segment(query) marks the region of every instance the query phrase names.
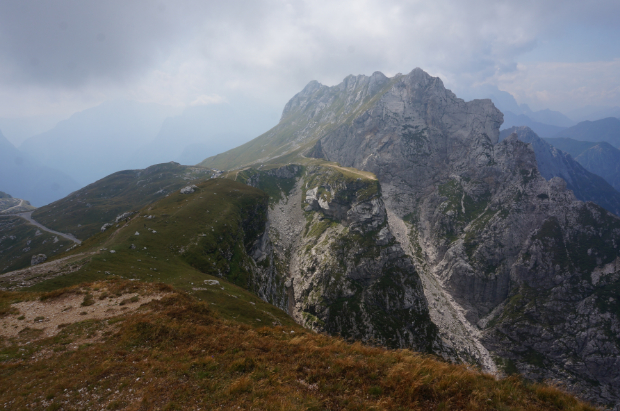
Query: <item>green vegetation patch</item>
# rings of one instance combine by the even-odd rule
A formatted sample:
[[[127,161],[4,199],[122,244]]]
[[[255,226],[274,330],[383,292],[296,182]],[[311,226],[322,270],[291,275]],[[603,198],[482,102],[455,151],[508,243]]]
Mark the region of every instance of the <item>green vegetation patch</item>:
[[[380,194],[380,185],[378,180],[366,178],[361,174],[357,174],[351,170],[329,166],[307,166],[304,176],[305,185],[304,191],[311,188],[319,188],[318,193],[320,197],[329,202],[334,201],[345,204],[350,204],[355,201],[360,202],[367,201]],[[301,201],[305,201],[304,197]]]
[[[293,177],[281,177],[277,176],[279,167],[268,166],[264,169],[260,169],[250,168],[236,172],[229,173],[227,177],[243,183],[257,187],[266,192],[269,196],[269,200],[270,204],[274,204],[289,196],[296,183],[298,178],[302,173],[303,167],[296,165],[284,166],[280,168],[288,169],[286,174],[293,174]]]

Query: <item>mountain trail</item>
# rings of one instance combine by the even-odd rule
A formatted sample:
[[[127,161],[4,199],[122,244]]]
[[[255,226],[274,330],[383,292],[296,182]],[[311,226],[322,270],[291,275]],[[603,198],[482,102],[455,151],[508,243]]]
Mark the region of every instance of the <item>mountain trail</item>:
[[[24,201],[23,199],[20,199],[20,203],[14,206],[10,207],[3,211],[3,214],[10,214],[9,211],[10,210],[12,209],[21,207],[23,205]]]
[[[20,213],[15,215],[20,217],[24,219],[29,223],[43,230],[56,235],[60,236],[81,245],[82,241],[70,234],[63,233],[50,229],[35,221],[32,217],[32,211],[28,212]]]

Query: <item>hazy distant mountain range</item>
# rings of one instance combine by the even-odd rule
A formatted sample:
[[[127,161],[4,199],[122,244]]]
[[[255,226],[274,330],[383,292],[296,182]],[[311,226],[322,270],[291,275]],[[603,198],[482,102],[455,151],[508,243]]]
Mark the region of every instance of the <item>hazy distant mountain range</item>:
[[[560,132],[553,137],[562,138],[570,138],[575,140],[595,142],[605,141],[616,147],[620,147],[620,119],[613,117],[609,117],[595,121],[584,121],[574,126]]]
[[[32,116],[16,118],[4,118],[0,117],[0,128],[5,136],[15,147],[19,147],[24,141],[33,136],[50,130],[58,123],[66,118],[65,116],[55,115],[41,115],[37,116]]]
[[[21,180],[12,179],[12,185],[4,185],[0,188],[40,205],[61,198],[72,190],[82,187],[119,170],[144,168],[154,164],[171,161],[187,164],[196,164],[204,159],[240,145],[277,123],[278,115],[272,109],[250,102],[239,102],[191,106],[182,111],[172,107],[120,100],[107,102],[75,114],[51,127],[55,118],[48,116],[29,119],[12,119],[0,118],[0,126],[5,127],[14,142],[25,139],[19,148],[19,154],[12,157],[28,161],[29,166],[22,169],[45,166],[55,170],[47,173],[56,183],[41,182],[49,187],[29,194],[22,189],[15,189]],[[620,145],[620,120],[614,117],[578,123],[560,112],[549,110],[532,111],[527,105],[517,103],[513,96],[490,86],[470,98],[491,98],[504,115],[503,129],[526,126],[543,138],[559,137],[592,142],[606,141],[616,148]],[[594,160],[579,159],[568,150],[562,147],[589,171],[603,176],[611,184],[618,188],[609,165],[601,168]],[[620,114],[620,108],[589,107],[584,110],[583,116],[590,118],[600,114]],[[9,156],[17,149],[13,146],[2,155]],[[604,147],[598,147],[600,160]],[[10,179],[5,173],[4,180]],[[48,130],[32,135],[47,128]]]
[[[163,106],[125,101],[105,102],[99,106],[74,114],[69,119],[62,121],[50,130],[27,139],[20,147],[23,152],[27,153],[39,162],[63,171],[84,186],[118,170],[137,167],[127,167],[135,151],[152,140],[166,117],[171,114],[171,108]]]
[[[620,144],[620,107],[598,107],[588,106],[568,112],[568,115],[555,111],[547,109],[536,111],[531,110],[526,104],[519,104],[511,94],[500,90],[496,87],[487,85],[479,88],[471,94],[470,98],[490,98],[494,104],[504,115],[504,122],[500,128],[504,130],[513,127],[527,126],[539,136],[544,138],[559,137],[568,137],[576,140],[591,141],[606,141],[618,148]],[[617,138],[618,144],[611,140],[608,138]]]
[[[0,190],[8,193],[13,196],[29,201],[35,206],[41,206],[63,197],[80,187],[76,181],[66,174],[58,170],[43,165],[31,156],[15,148],[0,132]]]
[[[171,161],[194,164],[205,158],[236,146],[259,134],[277,122],[278,118],[267,110],[258,109],[250,110],[224,103],[189,107],[180,113],[175,109],[161,105],[124,101],[112,101],[75,114],[68,119],[60,122],[50,130],[29,138],[19,148],[39,162],[60,170],[67,174],[84,186],[119,170],[144,168],[153,164]]]
[[[569,154],[585,168],[589,171],[602,177],[617,190],[620,190],[620,151],[607,142],[597,142],[579,141],[568,138],[550,138],[546,140],[548,143]]]
[[[278,119],[277,113],[247,103],[235,105],[225,103],[187,107],[181,114],[166,118],[157,133],[150,141],[138,148],[130,159],[131,167],[143,168],[153,164],[171,161],[176,161],[182,164],[196,164],[208,157],[235,147],[260,134],[277,123]]]
[[[534,120],[525,114],[515,114],[509,111],[504,111],[504,122],[501,129],[505,130],[514,127],[518,127],[525,126],[531,129],[540,136],[547,137],[553,136],[566,128],[562,127],[543,123]]]
[[[588,120],[593,121],[605,118],[612,117],[620,118],[620,107],[617,106],[613,107],[591,106],[584,107],[572,110],[566,113],[569,117],[579,122]]]

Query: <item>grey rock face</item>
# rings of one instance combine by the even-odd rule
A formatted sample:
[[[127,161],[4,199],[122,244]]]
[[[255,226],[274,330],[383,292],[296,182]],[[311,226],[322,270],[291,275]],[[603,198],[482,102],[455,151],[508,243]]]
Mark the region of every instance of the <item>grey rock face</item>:
[[[346,166],[374,172],[389,191],[393,187],[409,198],[403,201],[403,205],[414,203],[425,194],[424,190],[449,176],[450,172],[485,165],[490,161],[489,150],[497,141],[503,116],[493,105],[490,100],[476,100],[466,103],[444,88],[440,79],[431,77],[420,69],[416,69],[408,75],[401,77],[372,107],[358,116],[349,124],[343,124],[322,138],[314,153],[318,157]]]
[[[444,88],[442,82],[419,69],[389,79],[382,75],[350,77],[332,88],[313,82],[287,104],[279,125],[250,143],[211,159],[210,166],[226,169],[254,163],[259,169],[283,154],[289,163],[295,152],[373,173],[379,179],[374,186],[365,174],[314,159],[297,158],[307,168],[276,171],[241,170],[235,177],[268,191],[271,199],[265,233],[249,253],[262,273],[255,277],[264,299],[272,299],[307,327],[392,346],[434,350],[449,358],[479,363],[488,370],[519,371],[530,379],[554,379],[586,399],[609,405],[620,401],[620,367],[616,365],[620,343],[618,292],[620,285],[619,257],[620,219],[593,203],[578,201],[570,186],[586,200],[587,183],[579,182],[567,159],[551,149],[545,159],[559,162],[567,173],[548,173],[531,144],[523,143],[515,133],[498,143],[502,115],[489,100],[463,101]]]
[[[271,278],[285,278],[286,309],[298,322],[311,329],[393,347],[407,347],[419,350],[444,353],[448,351],[437,336],[436,326],[431,322],[420,279],[411,259],[396,241],[388,226],[386,212],[377,181],[348,176],[337,169],[327,166],[313,166],[305,168],[302,175],[271,170],[252,177],[251,182],[266,181],[267,176],[292,175],[295,180],[294,187],[270,207],[268,228],[260,248],[253,255],[259,266],[269,263],[273,270]],[[271,282],[263,277],[261,281]]]
[[[212,168],[231,169],[250,164],[260,165],[284,154],[297,150],[305,150],[331,128],[349,121],[375,102],[401,75],[391,79],[377,71],[371,76],[349,76],[340,84],[330,88],[315,81],[310,82],[302,91],[293,97],[285,107],[279,124],[259,137],[241,146],[205,160],[200,165]]]

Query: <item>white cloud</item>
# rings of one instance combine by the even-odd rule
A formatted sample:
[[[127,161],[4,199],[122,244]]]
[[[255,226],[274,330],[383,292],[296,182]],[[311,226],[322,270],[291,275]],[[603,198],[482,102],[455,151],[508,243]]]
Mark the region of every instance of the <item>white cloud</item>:
[[[525,65],[519,65],[515,72],[497,76],[496,81],[500,89],[506,90],[515,96],[518,101],[530,104],[532,108],[550,108],[561,111],[567,111],[588,105],[604,105],[613,106],[620,105],[620,85],[618,81],[620,74],[620,58],[611,61],[576,63],[567,63],[547,62]]]

